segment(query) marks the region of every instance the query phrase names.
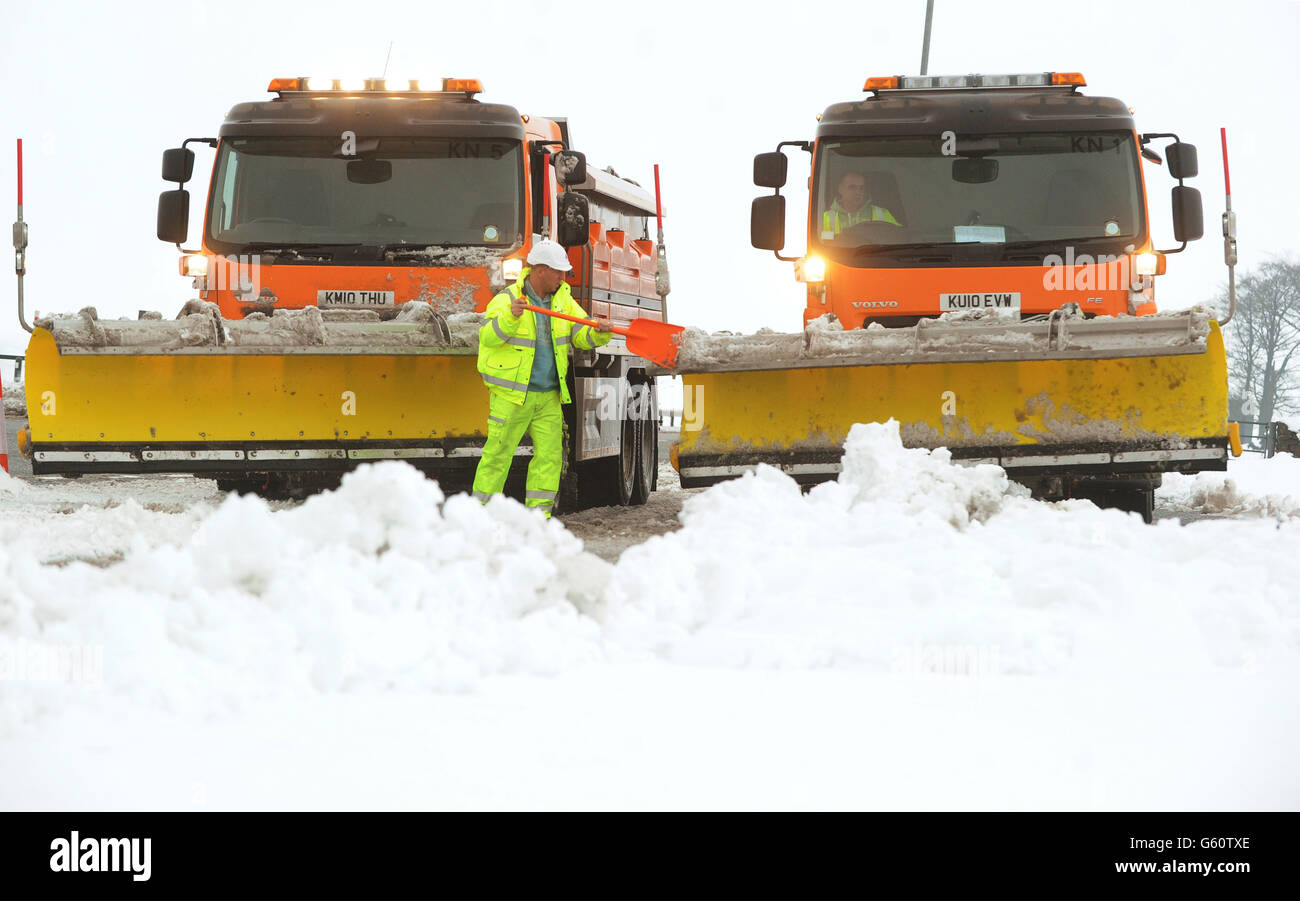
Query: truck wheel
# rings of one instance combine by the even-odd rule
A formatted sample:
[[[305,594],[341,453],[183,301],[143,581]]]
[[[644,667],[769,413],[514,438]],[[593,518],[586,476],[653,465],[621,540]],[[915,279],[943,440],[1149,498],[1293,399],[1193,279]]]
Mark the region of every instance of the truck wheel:
[[[657,485],[658,481],[660,458],[659,435],[659,423],[656,421],[654,430],[656,435],[656,439],[654,453],[654,461],[651,491],[657,490]]]
[[[637,462],[641,424],[632,418],[628,417],[623,419],[619,454],[611,460],[611,473],[613,481],[613,492],[610,505],[628,505],[633,502],[637,472]]]
[[[658,434],[657,422],[650,418],[637,423],[638,427],[638,437],[636,459],[636,470],[632,500],[632,504],[641,505],[646,503],[654,489],[657,470],[657,456]]]
[[[565,505],[566,512],[594,507],[613,506],[625,506],[631,503],[635,489],[638,423],[631,419],[624,419],[620,442],[620,453],[580,464],[576,481],[576,495],[572,507]]]

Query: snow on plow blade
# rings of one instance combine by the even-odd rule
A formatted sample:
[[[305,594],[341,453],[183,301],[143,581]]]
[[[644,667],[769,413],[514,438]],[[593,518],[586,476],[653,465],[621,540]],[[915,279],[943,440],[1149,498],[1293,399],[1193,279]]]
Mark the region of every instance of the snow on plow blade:
[[[1188,311],[1155,316],[1087,319],[1056,315],[1034,322],[924,320],[915,328],[842,331],[812,325],[803,334],[738,337],[686,334],[679,359],[685,389],[683,431],[673,457],[684,487],[696,487],[735,477],[760,462],[776,466],[805,484],[837,476],[844,442],[852,423],[897,420],[906,447],[950,448],[955,460],[1001,464],[1014,477],[1111,475],[1226,469],[1228,441],[1226,363],[1219,326],[1202,311]]]
[[[29,344],[27,385],[33,399],[29,411],[32,462],[34,473],[153,472],[204,473],[230,477],[267,472],[339,472],[366,461],[403,458],[429,471],[473,467],[485,435],[486,393],[476,369],[478,315],[466,313],[443,318],[426,309],[404,320],[380,322],[376,316],[324,316],[314,308],[241,321],[223,320],[207,311],[172,321],[99,321],[90,310],[79,316],[40,321]]]

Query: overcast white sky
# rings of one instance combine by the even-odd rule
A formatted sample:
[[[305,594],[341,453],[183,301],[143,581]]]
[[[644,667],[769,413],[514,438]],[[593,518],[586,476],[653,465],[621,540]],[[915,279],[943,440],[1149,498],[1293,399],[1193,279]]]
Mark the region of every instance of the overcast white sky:
[[[28,3],[8,5],[0,55],[4,92],[0,126],[0,204],[11,221],[15,204],[14,137],[26,144],[26,216],[32,231],[27,311],[73,310],[93,302],[106,317],[157,308],[170,317],[194,291],[176,271],[176,250],[153,237],[161,151],[188,137],[213,135],[233,103],[263,97],[270,77],[379,74],[391,40],[390,72],[482,78],[486,100],[514,105],[523,113],[569,116],[575,145],[593,161],[651,186],[653,162],[661,163],[668,214],[665,226],[674,289],[668,304],[672,320],[711,329],[800,328],[803,299],[790,265],[749,247],[751,157],[781,141],[812,138],[817,114],[831,103],[859,98],[865,76],[918,72],[925,0],[892,3],[606,4],[539,2],[286,4],[179,2],[163,3]],[[930,58],[932,74],[1055,70],[1084,72],[1089,93],[1119,97],[1135,108],[1140,131],[1173,131],[1199,146],[1207,237],[1171,260],[1156,297],[1166,309],[1208,300],[1224,280],[1218,222],[1224,198],[1217,128],[1228,126],[1242,264],[1249,268],[1269,255],[1295,255],[1297,193],[1291,166],[1300,138],[1295,97],[1300,76],[1300,2],[1081,3],[937,0]],[[1157,243],[1170,247],[1168,175],[1147,166]],[[13,276],[8,279],[0,325],[0,352],[22,352],[26,339],[15,321]],[[803,250],[803,228],[792,216],[786,252]],[[201,147],[197,171],[206,173],[212,160]],[[795,165],[790,183],[802,183],[803,170]]]

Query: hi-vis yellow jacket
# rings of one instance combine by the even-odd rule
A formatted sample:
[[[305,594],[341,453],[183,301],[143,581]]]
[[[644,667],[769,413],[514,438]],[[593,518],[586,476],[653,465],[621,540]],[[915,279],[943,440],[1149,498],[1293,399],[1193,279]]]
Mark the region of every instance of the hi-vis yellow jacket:
[[[531,268],[525,266],[515,284],[495,296],[486,308],[487,322],[481,327],[479,335],[478,370],[491,391],[504,394],[512,403],[522,404],[527,393],[536,347],[536,314],[526,311],[518,318],[510,314],[513,298],[525,297],[524,281]],[[570,345],[587,351],[606,344],[613,338],[611,333],[599,333],[591,327],[551,317],[550,331],[562,402],[571,402],[566,380]],[[572,297],[569,285],[563,281],[552,297],[551,310],[586,318],[586,314]]]
[[[902,226],[888,209],[867,202],[856,212],[845,211],[836,201],[823,215],[822,239],[837,237],[841,231],[863,222],[881,221],[898,226]]]

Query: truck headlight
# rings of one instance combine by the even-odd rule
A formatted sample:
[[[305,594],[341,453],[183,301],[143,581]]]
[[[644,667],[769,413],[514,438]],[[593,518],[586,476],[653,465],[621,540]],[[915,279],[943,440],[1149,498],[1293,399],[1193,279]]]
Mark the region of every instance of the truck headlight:
[[[187,277],[203,278],[207,276],[209,265],[208,257],[200,254],[186,254],[181,257],[180,266],[181,274]]]
[[[802,262],[797,274],[800,280],[806,283],[822,283],[825,279],[825,261],[822,257],[815,255],[808,255]]]
[[[1151,252],[1144,252],[1135,255],[1135,274],[1142,276],[1153,276],[1157,273],[1158,259],[1156,254]]]

